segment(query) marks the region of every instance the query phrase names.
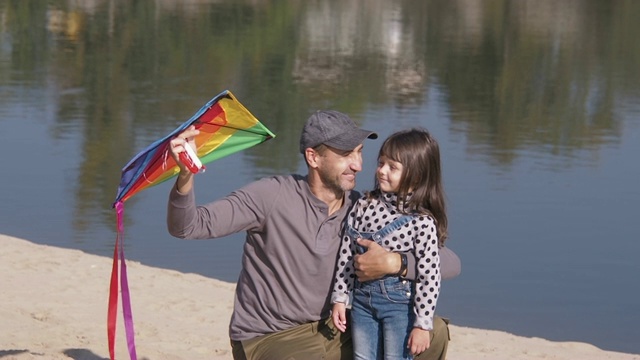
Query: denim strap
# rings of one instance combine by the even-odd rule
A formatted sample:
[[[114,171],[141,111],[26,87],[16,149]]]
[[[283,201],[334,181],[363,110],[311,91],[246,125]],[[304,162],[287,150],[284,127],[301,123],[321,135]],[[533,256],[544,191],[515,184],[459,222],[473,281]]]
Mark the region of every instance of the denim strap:
[[[412,220],[415,217],[412,215],[403,215],[390,223],[378,231],[373,234],[373,239],[377,242],[391,233],[396,230],[400,228]]]
[[[402,215],[381,229],[374,233],[369,232],[365,233],[358,232],[355,228],[348,224],[346,230],[349,235],[353,238],[362,237],[362,238],[372,240],[379,244],[380,244],[382,239],[390,234],[394,231],[400,228],[409,222],[414,218],[414,215]],[[356,245],[356,251],[363,254],[366,249],[362,246]]]

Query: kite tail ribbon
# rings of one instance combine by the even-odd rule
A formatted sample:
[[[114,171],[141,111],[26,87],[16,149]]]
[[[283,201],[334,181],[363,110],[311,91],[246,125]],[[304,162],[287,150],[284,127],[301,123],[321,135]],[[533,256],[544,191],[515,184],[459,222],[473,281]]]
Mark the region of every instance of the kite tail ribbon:
[[[112,270],[110,284],[107,326],[108,340],[110,359],[115,360],[115,333],[117,321],[116,322],[118,303],[118,253],[120,258],[120,282],[123,312],[128,349],[131,360],[137,360],[137,356],[135,346],[135,338],[131,305],[124,251],[124,231],[123,222],[124,206],[122,202],[118,201],[115,205],[117,216],[117,235],[114,250]]]

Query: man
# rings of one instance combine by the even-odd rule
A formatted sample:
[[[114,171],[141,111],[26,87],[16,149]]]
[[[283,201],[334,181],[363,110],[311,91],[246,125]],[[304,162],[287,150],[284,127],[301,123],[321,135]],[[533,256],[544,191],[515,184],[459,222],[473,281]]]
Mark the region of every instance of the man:
[[[258,180],[212,203],[196,207],[193,186],[193,175],[178,159],[178,154],[193,145],[193,138],[198,132],[192,126],[170,142],[171,155],[182,169],[170,194],[167,220],[169,232],[178,238],[216,238],[243,231],[247,234],[242,257],[242,268],[237,284],[234,308],[230,324],[230,335],[234,359],[267,360],[304,359],[352,359],[350,332],[340,333],[329,319],[330,299],[342,224],[352,204],[361,195],[355,191],[356,175],[362,168],[362,151],[364,139],[377,139],[377,133],[358,128],[348,116],[336,111],[318,111],[309,117],[301,133],[300,148],[308,167],[308,175],[275,176]],[[401,267],[400,255],[385,251],[375,243],[363,240],[362,244],[370,249],[356,260],[359,278],[365,280],[398,273]],[[436,318],[431,347],[416,359],[444,359],[448,342],[448,327],[442,319]],[[409,256],[409,277],[413,276],[415,259]]]

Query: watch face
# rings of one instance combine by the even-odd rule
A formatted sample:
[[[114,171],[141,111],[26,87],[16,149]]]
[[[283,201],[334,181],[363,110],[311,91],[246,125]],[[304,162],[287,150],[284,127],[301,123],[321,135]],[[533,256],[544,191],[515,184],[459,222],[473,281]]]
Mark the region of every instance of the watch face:
[[[399,276],[403,276],[407,268],[407,255],[403,253],[400,254],[401,258],[401,266],[397,274]]]

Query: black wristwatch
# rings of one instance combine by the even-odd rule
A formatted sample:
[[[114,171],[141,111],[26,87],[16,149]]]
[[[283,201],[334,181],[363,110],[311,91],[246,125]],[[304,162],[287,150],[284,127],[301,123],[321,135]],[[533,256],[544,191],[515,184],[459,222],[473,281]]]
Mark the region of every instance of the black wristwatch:
[[[405,273],[407,269],[407,255],[404,253],[399,253],[399,254],[401,258],[401,265],[400,269],[396,275],[400,277],[405,276]]]

